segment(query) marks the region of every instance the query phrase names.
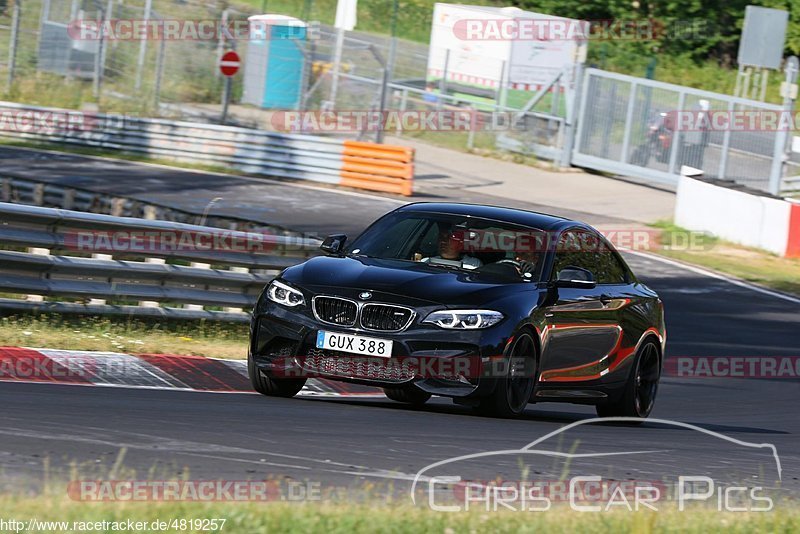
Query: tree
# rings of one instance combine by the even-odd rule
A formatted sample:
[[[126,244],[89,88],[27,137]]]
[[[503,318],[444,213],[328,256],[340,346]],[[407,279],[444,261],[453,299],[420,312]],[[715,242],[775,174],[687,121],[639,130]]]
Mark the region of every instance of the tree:
[[[790,12],[790,24],[787,39],[787,52],[800,53],[800,0],[603,0],[516,0],[516,5],[525,10],[593,21],[603,20],[626,21],[656,21],[656,27],[661,29],[653,40],[641,40],[623,39],[609,42],[610,46],[636,54],[650,55],[656,53],[672,56],[687,56],[699,62],[711,59],[727,64],[732,63],[736,55],[744,17],[745,7],[749,4],[785,9]]]

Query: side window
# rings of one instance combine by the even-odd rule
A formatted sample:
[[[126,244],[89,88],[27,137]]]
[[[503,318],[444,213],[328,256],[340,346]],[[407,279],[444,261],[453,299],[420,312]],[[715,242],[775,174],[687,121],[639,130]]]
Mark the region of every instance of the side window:
[[[597,284],[627,284],[627,270],[614,253],[599,235],[583,230],[571,230],[563,233],[559,240],[553,267],[552,279],[556,279],[559,272],[566,267],[573,266],[588,270],[594,275]]]
[[[596,265],[595,274],[598,284],[624,284],[628,283],[627,270],[616,255],[605,243],[601,242],[601,246],[599,247],[596,256]]]
[[[596,269],[592,262],[591,254],[587,254],[587,246],[585,233],[577,230],[569,230],[561,235],[558,242],[551,277],[552,281],[556,279],[560,271],[567,267],[578,267],[588,270],[596,275]]]

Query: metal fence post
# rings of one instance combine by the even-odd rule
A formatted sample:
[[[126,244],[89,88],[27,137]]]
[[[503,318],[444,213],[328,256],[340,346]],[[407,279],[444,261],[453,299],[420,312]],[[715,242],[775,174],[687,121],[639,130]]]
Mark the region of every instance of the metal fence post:
[[[581,120],[581,114],[586,103],[586,98],[584,87],[584,64],[580,62],[576,65],[574,90],[571,100],[571,105],[568,105],[565,127],[564,142],[560,162],[560,167],[569,167],[571,163],[572,153],[573,149],[576,145],[575,140],[580,128],[578,124]]]
[[[785,163],[787,159],[786,154],[789,132],[785,129],[779,129],[775,138],[772,161],[770,171],[768,191],[772,194],[777,196],[781,192]],[[787,61],[784,69],[785,73],[785,81],[783,85],[783,113],[787,116],[791,116],[793,108],[792,89],[793,84],[796,83],[800,62],[796,56],[791,56]]]
[[[9,50],[7,89],[10,93],[13,84],[16,65],[16,53],[18,44],[19,26],[20,26],[21,10],[20,3],[16,0],[13,7],[11,35],[10,39]]]
[[[105,72],[108,44],[101,32],[101,39],[98,51],[100,67],[99,81],[97,91],[97,98],[101,97],[102,82]],[[106,24],[112,20],[113,12],[113,6],[114,0],[108,0],[107,6],[103,17]]]
[[[475,135],[475,131],[477,127],[477,118],[478,110],[477,106],[473,104],[470,108],[470,124],[468,133],[467,144],[467,148],[471,151],[474,147]]]
[[[229,109],[232,90],[232,76],[226,76],[224,81],[222,101],[222,111],[220,120],[222,125],[226,125]]]
[[[503,59],[501,67],[501,73],[499,85],[498,90],[496,94],[496,107],[506,107],[507,99],[507,61]]]
[[[407,111],[408,92],[408,88],[404,88],[401,93],[400,107],[399,111],[400,111],[399,115],[401,119],[397,121],[395,136],[399,137],[403,134],[402,119]]]
[[[336,109],[336,101],[337,97],[340,73],[342,50],[344,45],[345,35],[345,30],[341,28],[336,28],[336,42],[335,47],[331,86],[329,98],[331,109]]]
[[[49,21],[49,17],[51,5],[51,0],[42,0],[42,5],[40,15],[39,30],[39,34],[37,40],[37,59],[41,53],[42,37],[44,33],[44,29],[45,23]]]
[[[447,49],[445,55],[445,59],[442,77],[439,84],[440,98],[437,99],[437,110],[442,108],[443,98],[446,94],[447,86],[447,81],[446,81],[448,73],[450,56],[450,51],[451,50]]]
[[[552,116],[559,116],[560,114],[561,82],[556,82],[551,88],[552,97],[551,102],[551,107],[550,111]]]
[[[388,57],[383,66],[383,70],[382,77],[379,100],[379,111],[381,115],[381,122],[376,133],[376,143],[383,143],[385,132],[385,115],[387,106],[388,90],[388,86],[391,81],[391,77],[393,72],[396,53],[396,38],[392,37],[390,41],[390,48]]]
[[[676,129],[673,133],[672,140],[672,144],[670,148],[669,166],[668,169],[669,174],[676,174],[676,169],[678,165],[678,153],[682,151],[682,137],[680,129]],[[683,111],[685,106],[686,94],[683,90],[679,93],[678,110]]]
[[[104,52],[105,46],[104,31],[100,31],[97,49],[95,55],[94,61],[93,84],[93,95],[96,99],[100,97],[104,66]],[[108,13],[104,13],[101,9],[102,20],[107,22],[109,19]]]
[[[620,160],[623,163],[627,163],[631,132],[636,93],[638,86],[637,82],[633,82],[630,88],[630,92],[625,122]]]
[[[226,36],[224,31],[220,32],[217,44],[217,57],[222,57],[225,51],[226,40]],[[222,11],[221,17],[221,24],[223,28],[227,28],[229,17],[229,9],[227,8]],[[215,69],[215,76],[218,80],[222,75],[220,69]]]
[[[155,83],[154,92],[154,106],[157,112],[160,102],[160,95],[164,70],[166,48],[165,50],[166,42],[163,38],[159,44],[158,53],[156,63]],[[220,72],[218,68],[216,72]]]
[[[147,39],[145,38],[141,40],[137,64],[135,86],[136,92],[141,89],[144,66],[147,48]],[[143,20],[144,24],[147,25],[151,17],[152,7],[152,0],[146,0],[146,2]]]
[[[719,166],[717,174],[719,179],[725,179],[727,172],[727,163],[730,150],[731,128],[725,128],[723,135],[723,139],[721,147]],[[734,117],[735,103],[732,99],[728,104],[727,108],[729,117]]]

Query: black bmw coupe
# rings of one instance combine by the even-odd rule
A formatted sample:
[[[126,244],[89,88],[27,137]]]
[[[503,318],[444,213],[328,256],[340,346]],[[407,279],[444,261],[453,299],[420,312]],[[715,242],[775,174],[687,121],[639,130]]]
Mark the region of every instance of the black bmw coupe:
[[[595,405],[599,416],[647,417],[653,408],[662,367],[666,336],[662,303],[655,292],[638,281],[617,250],[594,228],[573,220],[516,209],[452,203],[418,203],[406,205],[380,218],[351,243],[344,234],[329,236],[320,247],[326,254],[286,269],[264,289],[253,312],[248,367],[253,387],[264,395],[293,397],[312,376],[382,387],[389,399],[420,405],[436,394],[500,417],[518,415],[532,402],[565,402]]]

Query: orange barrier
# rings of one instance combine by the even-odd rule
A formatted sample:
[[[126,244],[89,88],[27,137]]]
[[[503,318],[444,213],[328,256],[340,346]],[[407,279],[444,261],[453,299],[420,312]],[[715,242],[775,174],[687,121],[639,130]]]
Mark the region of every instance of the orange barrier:
[[[342,166],[340,173],[340,184],[344,186],[401,194],[405,196],[411,196],[413,192],[414,160],[414,150],[407,147],[366,142],[343,141]]]

